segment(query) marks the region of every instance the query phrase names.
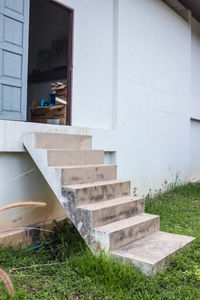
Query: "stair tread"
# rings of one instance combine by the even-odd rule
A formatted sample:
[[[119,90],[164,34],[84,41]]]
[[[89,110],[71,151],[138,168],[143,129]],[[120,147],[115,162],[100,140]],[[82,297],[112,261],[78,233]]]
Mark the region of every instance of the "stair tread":
[[[89,148],[80,149],[74,148],[39,148],[39,150],[52,151],[104,151],[102,150],[97,150]]]
[[[78,206],[78,208],[87,209],[85,210],[93,211],[98,210],[104,208],[108,208],[117,205],[129,203],[135,201],[142,200],[142,198],[140,197],[125,197],[121,198],[117,198],[110,200],[98,202],[95,203],[82,205]]]
[[[135,225],[151,220],[157,218],[159,218],[159,216],[150,214],[143,213],[129,218],[123,219],[119,221],[114,222],[101,226],[94,228],[97,231],[105,232],[110,233],[118,231]]]
[[[51,151],[62,152],[104,152],[104,150],[100,149],[71,149],[55,148],[44,148],[46,149],[42,149],[40,150],[45,150],[51,152]]]
[[[164,232],[158,231],[145,237],[139,240],[133,242],[127,245],[112,251],[112,254],[125,258],[149,264],[154,265],[166,258],[170,255],[174,253],[179,249],[192,242],[195,238],[182,235],[175,234]]]
[[[33,131],[35,132],[30,132],[35,134],[38,135],[47,135],[45,136],[50,135],[64,136],[77,137],[88,137],[92,138],[92,136],[90,135],[79,134],[71,133],[63,133],[51,132],[47,132]]]
[[[130,182],[129,180],[109,180],[107,181],[100,181],[91,183],[77,184],[73,185],[69,185],[66,187],[70,188],[70,187],[74,189],[80,189],[92,187],[98,186],[102,186],[106,185],[115,184],[121,183]],[[65,187],[64,185],[63,187]]]
[[[59,166],[53,167],[55,166],[50,166],[52,169],[52,167],[58,169],[73,169],[84,168],[82,169],[87,168],[93,168],[98,167],[96,168],[101,167],[107,167],[111,166],[112,167],[117,165],[114,164],[97,164],[93,165],[73,165]]]

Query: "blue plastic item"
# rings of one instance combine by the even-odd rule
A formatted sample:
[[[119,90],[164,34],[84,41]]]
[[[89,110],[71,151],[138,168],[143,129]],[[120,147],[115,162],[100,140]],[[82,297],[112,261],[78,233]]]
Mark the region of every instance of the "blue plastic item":
[[[49,106],[50,106],[51,102],[48,100],[42,99],[40,102],[40,107]]]
[[[56,97],[56,92],[54,92],[50,94],[51,102],[52,105],[55,105]]]
[[[51,244],[51,242],[48,242],[41,244],[31,248],[28,248],[22,251],[25,252],[30,251],[43,247],[43,246]]]

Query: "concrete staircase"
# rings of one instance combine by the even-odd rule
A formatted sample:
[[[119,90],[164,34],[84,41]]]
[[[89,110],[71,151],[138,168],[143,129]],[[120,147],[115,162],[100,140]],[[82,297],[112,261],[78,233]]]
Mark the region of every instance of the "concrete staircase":
[[[24,145],[28,151],[72,221],[90,248],[94,250],[98,250],[103,249],[120,259],[131,262],[140,268],[147,274],[154,274],[163,267],[168,257],[179,249],[192,242],[194,238],[180,235],[171,234],[159,231],[159,216],[144,213],[144,199],[137,197],[132,197],[130,193],[130,181],[123,181],[117,180],[117,169],[115,165],[104,165],[104,151],[100,150],[92,150],[92,137],[86,136],[45,133],[29,133],[24,136]]]

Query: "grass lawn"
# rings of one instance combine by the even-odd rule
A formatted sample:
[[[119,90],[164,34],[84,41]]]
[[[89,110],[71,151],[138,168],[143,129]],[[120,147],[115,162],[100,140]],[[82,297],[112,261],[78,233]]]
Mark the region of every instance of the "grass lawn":
[[[23,253],[20,249],[16,251],[9,249],[0,250],[0,267],[5,269],[10,275],[14,284],[15,290],[15,295],[13,299],[60,299],[58,300],[67,299],[132,299],[176,299],[200,300],[200,184],[189,184],[184,186],[176,187],[172,190],[160,195],[153,199],[147,200],[146,205],[146,212],[160,215],[161,219],[161,230],[181,234],[189,235],[197,237],[191,247],[183,249],[175,256],[170,261],[167,268],[153,278],[148,278],[131,266],[120,263],[106,258],[103,253],[95,258],[86,247],[74,228],[70,224],[62,227],[57,227],[55,235],[51,237],[52,244],[36,250]],[[0,282],[0,299],[2,300],[10,298],[2,282]],[[26,266],[30,266],[38,264],[49,264],[44,266],[30,268],[10,271],[13,268],[18,268]]]

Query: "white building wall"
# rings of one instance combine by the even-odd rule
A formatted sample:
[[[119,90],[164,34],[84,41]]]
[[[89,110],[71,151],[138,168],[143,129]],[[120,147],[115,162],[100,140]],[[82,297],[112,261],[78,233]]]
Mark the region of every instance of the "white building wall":
[[[110,129],[115,125],[117,129],[117,161],[119,178],[130,178],[134,186],[138,188],[140,193],[146,193],[149,188],[158,188],[166,179],[169,183],[178,175],[182,181],[188,178],[189,155],[190,122],[189,115],[190,77],[191,29],[189,24],[161,1],[153,0],[78,1],[63,0],[59,2],[64,3],[75,10],[74,29],[74,50],[73,107],[72,125],[84,126],[88,127]]]
[[[190,163],[189,174],[189,178],[195,180],[199,180],[200,176],[200,121],[192,120],[191,119],[190,136]]]
[[[197,111],[199,90],[198,80],[195,80],[194,96],[191,96],[193,78],[198,75],[199,69],[196,61],[199,57],[199,33],[193,28],[191,38],[191,26],[161,1],[155,0],[62,0],[61,2],[74,9],[74,37],[73,102],[72,127],[5,121],[0,121],[0,151],[24,151],[22,140],[24,133],[30,131],[57,132],[93,135],[93,148],[107,150],[106,161],[112,161],[115,156],[118,167],[118,178],[132,180],[132,187],[137,187],[139,195],[146,194],[150,188],[154,190],[161,187],[165,180],[172,182],[177,174],[182,181],[186,180],[196,174],[196,170],[190,168],[191,160],[194,156],[193,167],[199,158],[197,154],[199,147],[195,142],[199,135],[199,125],[194,124],[190,126],[191,104],[196,102],[193,112]],[[29,168],[32,164],[26,156],[21,167],[22,161],[17,153],[12,160],[9,153],[0,155],[1,173],[0,179],[4,181]],[[22,200],[33,200],[33,188],[37,185],[41,192],[36,199],[44,199],[42,195],[45,188],[49,199],[54,199],[47,187],[42,186],[44,182],[37,173],[38,179],[35,181],[30,178],[27,185],[21,185]],[[10,173],[6,170],[6,163],[2,164],[3,160],[13,165],[14,174]],[[20,200],[20,194],[16,194],[16,199]],[[11,195],[3,199],[12,200]],[[191,150],[190,143],[195,146]]]
[[[190,109],[191,113],[191,117],[194,118],[191,122],[190,131],[190,158],[189,177],[193,179],[200,179],[200,23],[193,18],[192,17],[191,28],[192,28],[191,33],[191,78],[190,82],[191,102]]]
[[[190,71],[190,25],[161,1],[153,0],[119,0],[119,72],[118,125],[119,135],[123,137],[118,146],[118,156],[119,174],[124,175],[132,180],[133,186],[137,187],[140,192],[147,192],[150,188],[153,190],[160,187],[165,180],[172,182],[177,174],[182,181],[188,178],[190,120],[189,115]]]
[[[48,206],[41,208],[16,208],[1,212],[0,223],[0,233],[8,228],[19,228],[19,227],[65,217],[66,213],[57,199],[49,187],[47,183],[28,153],[16,153],[0,152],[0,207],[21,202],[34,201],[45,202]]]
[[[74,42],[73,65],[73,91],[72,114],[72,118],[73,126],[79,126],[99,128],[104,128],[108,129],[112,128],[112,110],[113,88],[113,4],[113,0],[62,0],[60,2],[74,9]]]
[[[200,119],[200,23],[198,22],[193,18],[192,17],[191,28],[191,78],[190,82],[191,102],[191,115],[193,118]]]

